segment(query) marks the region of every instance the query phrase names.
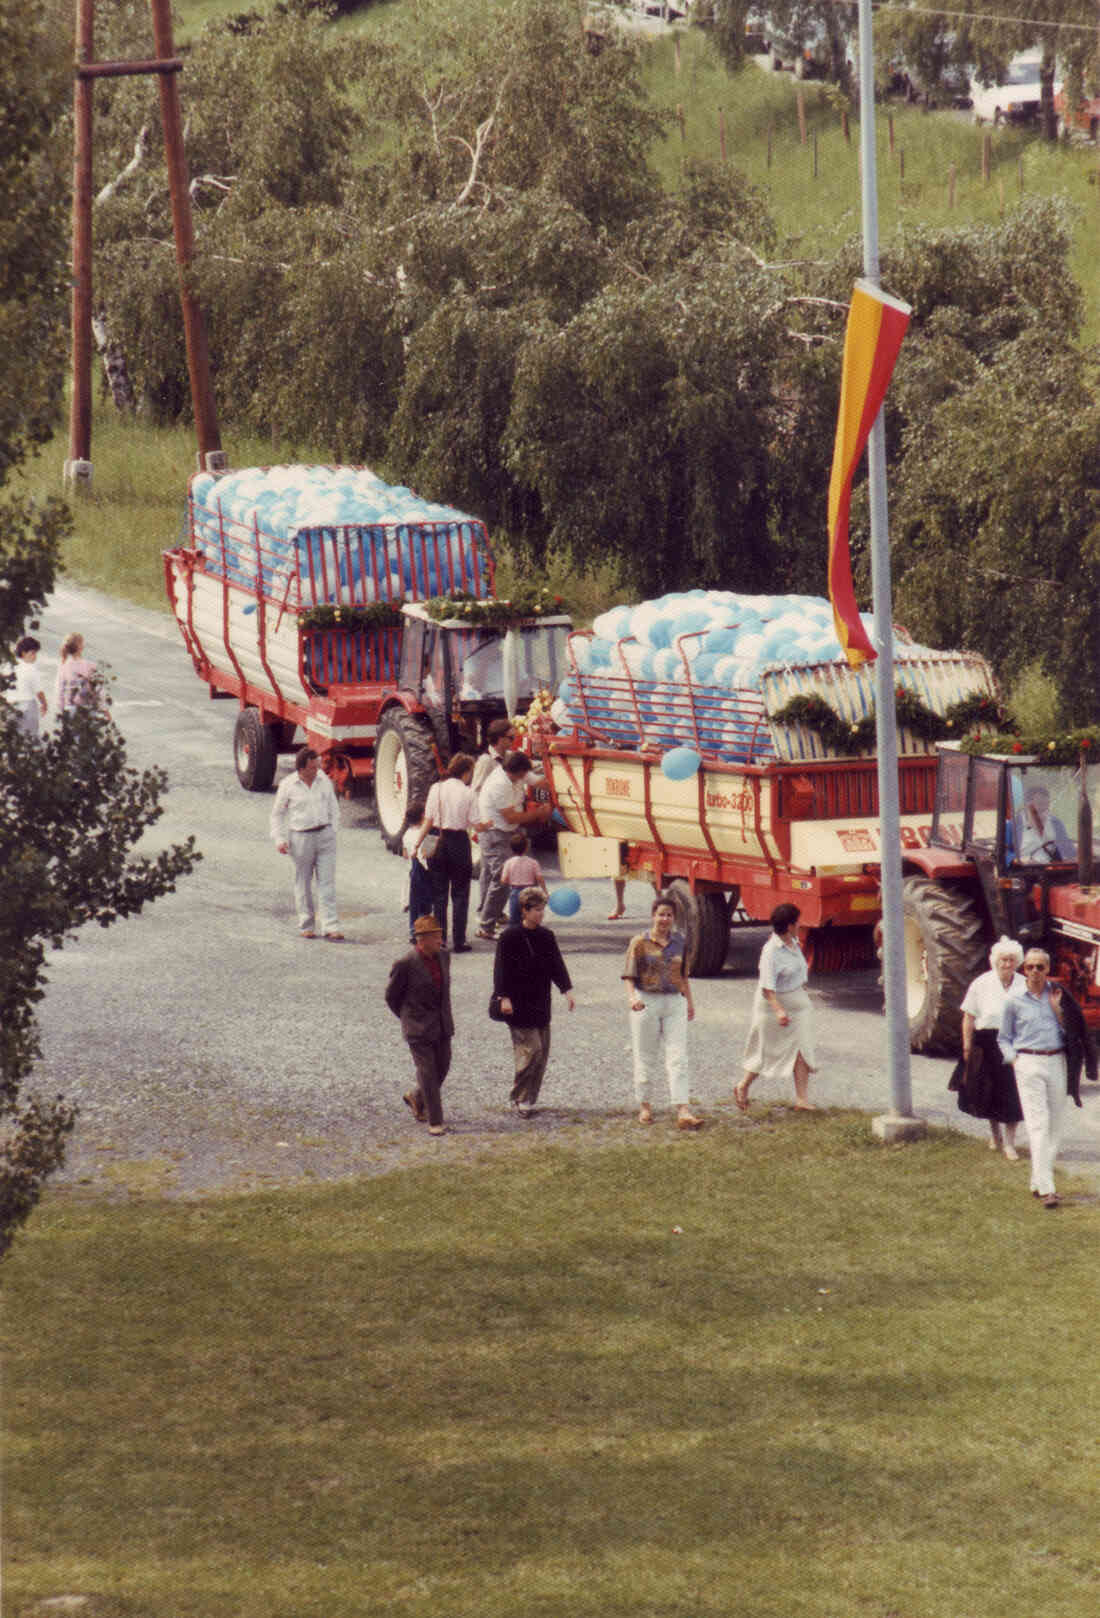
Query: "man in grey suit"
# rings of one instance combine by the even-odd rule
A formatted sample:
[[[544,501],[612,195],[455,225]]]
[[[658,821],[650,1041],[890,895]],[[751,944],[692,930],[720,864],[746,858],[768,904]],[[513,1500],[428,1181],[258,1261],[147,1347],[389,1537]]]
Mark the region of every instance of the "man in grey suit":
[[[413,920],[414,949],[393,963],[385,994],[386,1004],[401,1020],[402,1032],[412,1055],[418,1080],[415,1088],[402,1097],[418,1123],[427,1120],[429,1135],[440,1136],[445,1133],[440,1090],[449,1070],[454,1028],[450,996],[450,962],[442,944],[442,933],[436,917],[427,914]]]

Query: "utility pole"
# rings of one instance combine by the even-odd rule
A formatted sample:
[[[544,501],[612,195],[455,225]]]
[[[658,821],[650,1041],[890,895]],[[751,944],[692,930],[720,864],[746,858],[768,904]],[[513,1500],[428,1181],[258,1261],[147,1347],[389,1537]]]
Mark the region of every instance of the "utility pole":
[[[217,424],[203,311],[190,283],[194,241],[176,76],[184,65],[173,53],[170,0],[150,0],[156,56],[152,60],[100,62],[94,60],[94,0],[76,0],[76,39],[74,101],[74,169],[72,235],[72,389],[69,451],[64,470],[65,482],[75,490],[90,489],[92,478],[91,443],[91,370],[93,294],[92,192],[94,136],[94,82],[96,78],[153,74],[159,76],[162,119],[180,286],[180,294],[200,468],[219,471],[225,464]]]

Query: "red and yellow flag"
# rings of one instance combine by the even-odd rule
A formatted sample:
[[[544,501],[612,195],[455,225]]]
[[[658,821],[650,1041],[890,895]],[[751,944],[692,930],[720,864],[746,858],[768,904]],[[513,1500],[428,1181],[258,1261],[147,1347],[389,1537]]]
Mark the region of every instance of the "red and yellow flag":
[[[829,591],[838,638],[851,667],[858,668],[876,656],[860,619],[853,588],[849,544],[849,516],[853,478],[890,381],[911,312],[909,305],[889,296],[865,280],[855,284],[849,313],[844,350],[840,403],[828,499],[829,556],[828,569]]]

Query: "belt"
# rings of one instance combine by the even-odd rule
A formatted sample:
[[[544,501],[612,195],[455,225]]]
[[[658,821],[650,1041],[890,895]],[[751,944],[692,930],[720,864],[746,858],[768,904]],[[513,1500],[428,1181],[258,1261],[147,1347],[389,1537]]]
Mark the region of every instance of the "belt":
[[[329,822],[323,824],[306,828],[298,828],[299,832],[304,833],[315,833],[329,828]]]
[[[1017,1048],[1016,1055],[1022,1054],[1042,1056],[1047,1056],[1059,1054],[1064,1054],[1064,1049],[1060,1047],[1048,1049],[1039,1049]]]

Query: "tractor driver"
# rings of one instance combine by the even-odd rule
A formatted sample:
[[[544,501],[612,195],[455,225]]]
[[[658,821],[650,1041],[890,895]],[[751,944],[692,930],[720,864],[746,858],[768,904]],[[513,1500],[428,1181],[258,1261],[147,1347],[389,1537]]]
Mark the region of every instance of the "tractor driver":
[[[1063,823],[1050,812],[1050,793],[1046,787],[1037,784],[1025,789],[1023,810],[1018,817],[1019,860],[1023,864],[1035,864],[1071,860],[1076,857],[1076,845],[1070,838]]]

